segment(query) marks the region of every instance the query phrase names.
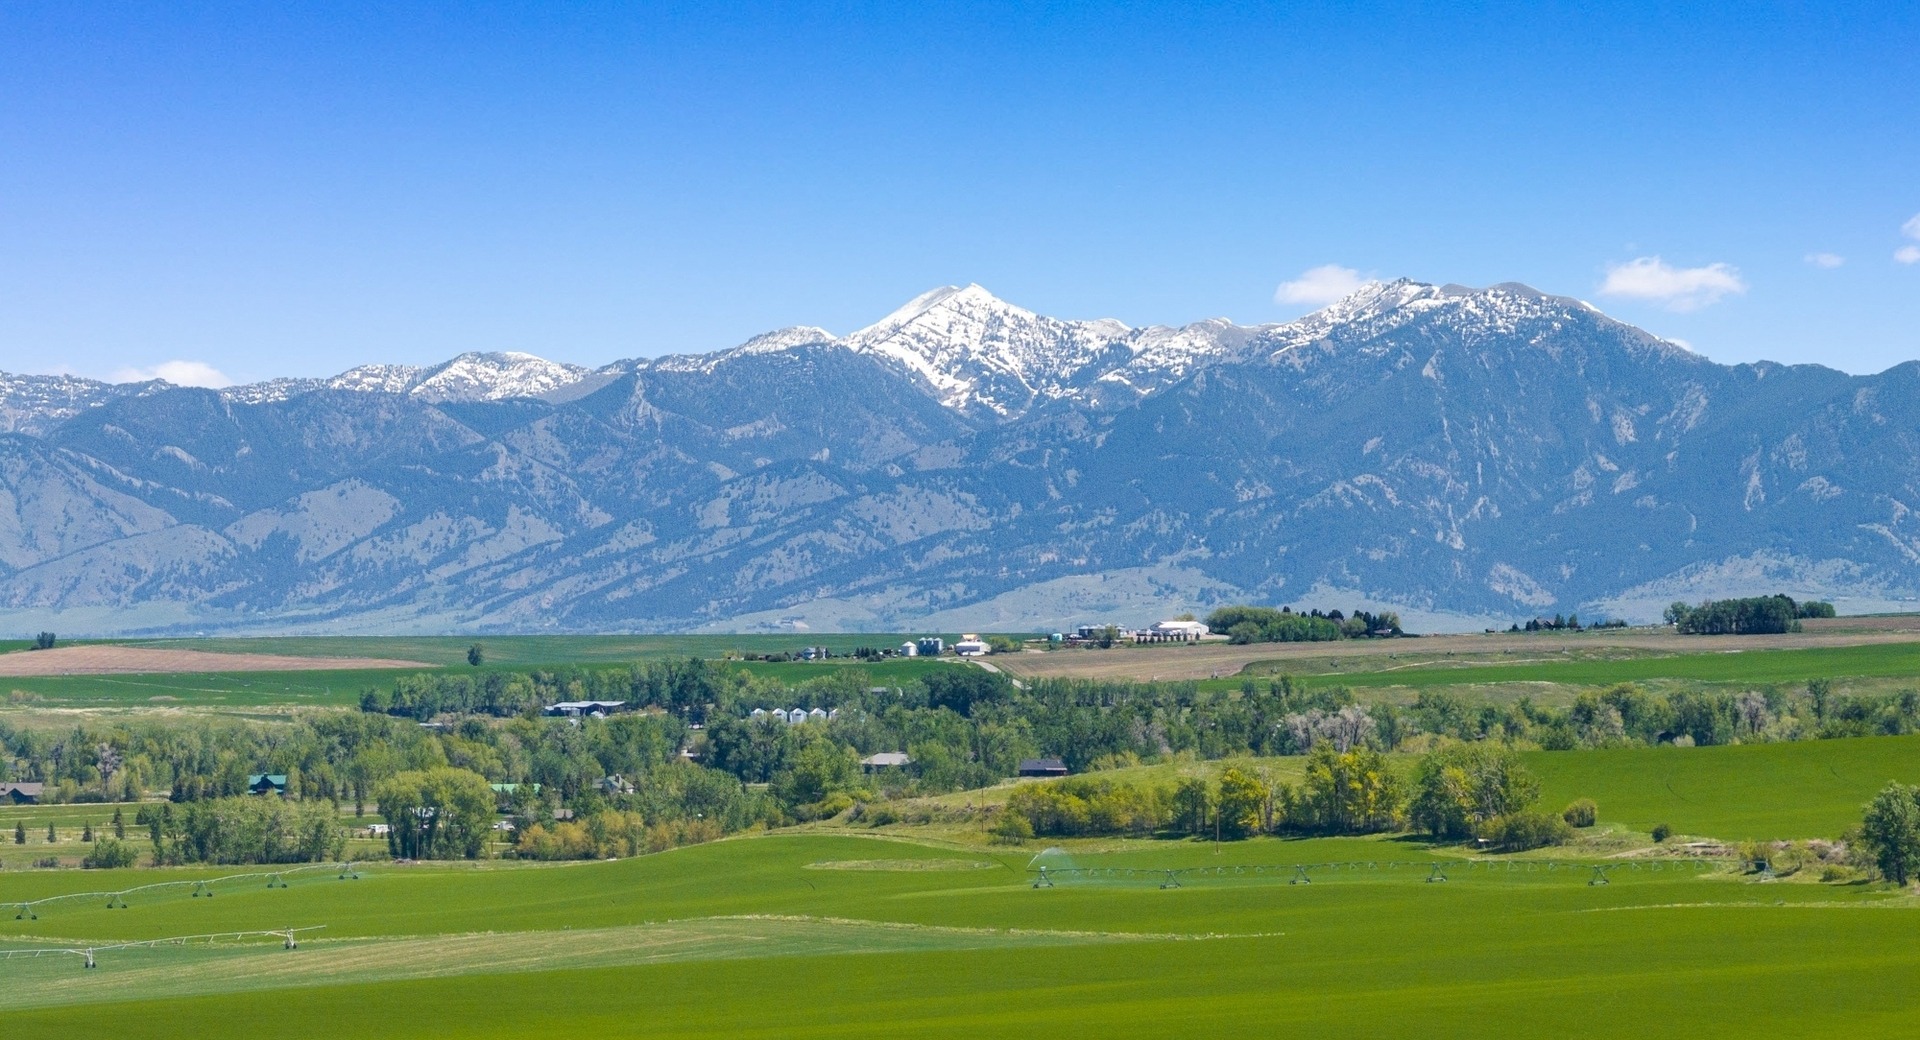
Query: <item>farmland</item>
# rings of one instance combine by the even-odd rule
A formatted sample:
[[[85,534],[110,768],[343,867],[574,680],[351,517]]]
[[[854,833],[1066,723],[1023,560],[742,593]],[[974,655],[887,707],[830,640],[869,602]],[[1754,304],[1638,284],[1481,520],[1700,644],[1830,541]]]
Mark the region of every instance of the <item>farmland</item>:
[[[1569,862],[1470,870],[1459,856],[1389,839],[1259,840],[1216,847],[1186,842],[1132,842],[1098,851],[1047,853],[1041,861],[1115,869],[1115,877],[1031,888],[1033,850],[971,849],[850,835],[774,836],[727,841],[633,860],[562,867],[378,866],[347,882],[325,869],[270,890],[259,879],[231,882],[203,901],[178,890],[134,895],[124,911],[94,899],[43,904],[37,921],[0,918],[0,935],[13,949],[324,924],[289,952],[276,939],[102,952],[95,973],[69,955],[10,961],[1,1008],[11,1036],[66,1036],[106,1013],[131,1037],[275,1033],[389,1036],[397,1019],[438,1036],[651,1035],[1018,1035],[1039,1027],[1129,1036],[1251,1034],[1281,1020],[1302,1035],[1430,1036],[1474,1029],[1533,1035],[1628,1036],[1660,1031],[1678,1006],[1691,1009],[1706,1035],[1734,1035],[1761,1027],[1791,1035],[1900,1035],[1920,1014],[1907,978],[1920,962],[1910,942],[1912,900],[1873,888],[1784,883],[1761,886],[1723,869],[1612,870],[1609,886],[1587,885],[1592,870]],[[8,900],[152,881],[154,871],[37,873],[7,880]],[[1305,886],[1255,865],[1342,863]],[[1125,868],[1190,868],[1174,890]],[[767,981],[808,980],[808,999],[794,1006],[791,987]],[[1567,1011],[1604,1000],[1618,1012],[1596,1017]],[[1451,862],[1447,884],[1427,884],[1433,862]],[[866,861],[883,869],[818,869]]]
[[[1217,843],[1172,835],[992,841],[986,823],[1019,783],[899,797],[888,816],[842,811],[756,824],[728,838],[627,858],[546,863],[511,859],[394,863],[343,799],[354,867],[210,866],[77,870],[83,826],[102,836],[116,807],[144,864],[154,851],[132,804],[0,805],[0,951],[9,951],[0,1020],[9,1037],[70,1036],[107,1020],[128,1037],[325,1036],[841,1036],[1214,1035],[1403,1036],[1502,1034],[1590,1037],[1696,1035],[1906,1036],[1920,1024],[1913,933],[1920,897],[1850,870],[1762,876],[1734,856],[1739,842],[1838,839],[1886,781],[1920,782],[1920,734],[1519,753],[1550,813],[1579,797],[1597,801],[1599,822],[1566,845],[1500,855],[1396,832],[1342,837],[1263,836]],[[1781,685],[1804,703],[1806,679],[1832,678],[1835,689],[1916,682],[1916,646],[1881,628],[1740,654],[1593,642],[1469,656],[1412,640],[1357,656],[1288,658],[1197,685],[1230,700],[1244,679],[1291,674],[1311,689],[1340,683],[1367,697],[1401,698],[1434,688],[1499,699],[1507,689]],[[91,718],[160,724],[210,710],[241,717],[219,725],[293,729],[409,669],[15,677],[0,722],[58,735]],[[799,640],[733,645],[606,640],[489,640],[482,668],[465,664],[466,640],[234,640],[220,652],[416,661],[455,675],[699,657],[777,689],[831,677],[836,687],[911,686],[962,664],[924,660],[739,661],[728,656],[792,649]],[[1302,784],[1305,756],[1232,753],[1107,763],[1097,779],[1164,788],[1236,767],[1282,785]],[[1410,777],[1428,736],[1383,755],[1388,769]],[[1022,655],[1126,659],[1151,650]],[[373,717],[421,740],[419,725]],[[1653,842],[1655,824],[1671,827],[1675,841]],[[30,869],[51,856],[67,869]]]

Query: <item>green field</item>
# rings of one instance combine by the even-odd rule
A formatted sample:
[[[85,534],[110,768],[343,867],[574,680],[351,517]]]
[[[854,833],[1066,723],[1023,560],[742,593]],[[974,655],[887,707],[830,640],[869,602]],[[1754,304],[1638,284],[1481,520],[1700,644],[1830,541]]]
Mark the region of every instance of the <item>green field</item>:
[[[420,669],[351,669],[305,671],[17,677],[0,680],[15,705],[52,707],[135,708],[189,707],[247,709],[354,706],[366,688],[390,686],[396,677],[418,673]],[[851,671],[875,685],[899,685],[926,674],[931,669],[960,667],[953,659],[886,659],[864,663],[848,657],[816,662],[728,662],[723,666],[791,684]],[[625,661],[551,663],[544,667],[611,667]],[[531,666],[488,663],[486,669],[509,670]],[[463,672],[470,670],[464,661],[451,667]]]
[[[132,894],[124,911],[93,897],[40,905],[38,921],[0,915],[0,941],[15,949],[324,924],[290,952],[273,939],[100,952],[92,973],[70,955],[7,960],[0,1012],[9,1036],[72,1036],[110,1019],[114,1033],[137,1037],[319,1036],[1025,1036],[1035,1032],[1103,1036],[1419,1036],[1487,1035],[1578,1036],[1706,1035],[1907,1036],[1920,1020],[1913,900],[1867,887],[1753,883],[1720,871],[1614,869],[1609,886],[1589,886],[1590,867],[1470,869],[1453,859],[1447,884],[1426,884],[1434,858],[1420,846],[1391,840],[1253,841],[1220,847],[1184,842],[1134,842],[1117,851],[1047,855],[1055,865],[1206,868],[1166,891],[1148,874],[1030,888],[1030,850],[957,849],[866,837],[813,835],[740,839],[627,861],[560,867],[380,867],[351,882],[322,870],[270,891],[258,877],[216,886],[216,899],[189,898],[184,887]],[[157,871],[111,875],[47,871],[4,879],[7,900],[153,881]],[[1302,886],[1254,864],[1349,863]]]
[[[573,664],[614,663],[669,657],[721,658],[730,655],[792,652],[808,646],[825,647],[835,653],[849,653],[858,647],[897,648],[910,635],[881,633],[797,633],[785,634],[675,635],[434,636],[408,637],[343,636],[236,637],[126,641],[126,645],[225,652],[399,659],[432,664],[465,666],[468,648],[478,643],[491,664],[540,667]],[[950,643],[960,637],[953,633],[918,633],[911,635],[942,635]]]
[[[1920,1031],[1919,896],[1872,883],[1820,883],[1811,871],[1763,882],[1732,864],[1650,847],[1644,833],[1663,822],[1685,837],[1726,840],[1834,838],[1859,821],[1862,804],[1887,780],[1920,781],[1920,735],[1741,746],[1525,753],[1551,810],[1581,796],[1599,802],[1601,826],[1576,845],[1502,858],[1404,836],[1213,843],[1166,839],[1101,839],[990,846],[974,815],[873,829],[841,819],[621,861],[544,865],[507,862],[364,866],[355,880],[331,866],[283,873],[288,888],[268,888],[266,867],[104,871],[22,869],[49,854],[76,861],[83,822],[105,831],[112,805],[0,806],[0,843],[22,822],[30,840],[0,852],[0,1028],[7,1037],[68,1037],[105,1029],[129,1037],[382,1037],[1235,1036],[1376,1037],[1911,1036]],[[1919,647],[1870,647],[1446,666],[1427,658],[1414,667],[1316,677],[1361,686],[1647,681],[1797,683],[1813,677],[1893,679],[1920,673]],[[66,727],[60,707],[261,711],[347,703],[394,671],[25,678],[8,683],[37,697],[11,718]],[[613,664],[654,656],[790,649],[804,640],[722,647],[634,636],[554,641],[487,642],[490,668]],[[299,640],[195,641],[196,648],[408,657],[463,671],[466,640]],[[780,683],[854,673],[874,685],[900,684],[948,662],[727,663]],[[1236,763],[1295,781],[1302,758],[1159,763],[1112,771],[1115,778],[1162,783]],[[927,799],[950,809],[1004,802],[1006,786]],[[264,931],[303,928],[297,951]],[[1054,888],[1032,887],[1040,863],[1057,879]],[[215,880],[212,899],[192,896],[193,882]],[[149,949],[120,943],[183,938]],[[49,820],[63,840],[43,842]]]
[[[1920,643],[1889,643],[1846,647],[1825,647],[1563,660],[1523,660],[1508,664],[1467,664],[1451,666],[1427,656],[1400,668],[1368,660],[1370,670],[1318,671],[1305,676],[1315,685],[1339,684],[1354,687],[1480,686],[1507,683],[1547,683],[1560,685],[1595,686],[1619,682],[1673,679],[1717,683],[1802,683],[1813,678],[1911,678],[1920,685]],[[1285,670],[1277,663],[1265,667],[1273,671]],[[1213,680],[1216,685],[1229,685],[1225,680]]]
[[[392,683],[395,676],[414,673],[420,670],[353,669],[273,672],[191,673],[13,677],[0,680],[15,705],[59,707],[148,707],[276,708],[354,705],[365,687]]]
[[[1890,780],[1920,784],[1920,735],[1701,748],[1656,747],[1570,752],[1531,752],[1524,758],[1543,780],[1542,802],[1555,808],[1582,796],[1600,801],[1602,818],[1643,831],[1665,822],[1681,833],[1733,840],[1835,837],[1859,821],[1863,803]]]

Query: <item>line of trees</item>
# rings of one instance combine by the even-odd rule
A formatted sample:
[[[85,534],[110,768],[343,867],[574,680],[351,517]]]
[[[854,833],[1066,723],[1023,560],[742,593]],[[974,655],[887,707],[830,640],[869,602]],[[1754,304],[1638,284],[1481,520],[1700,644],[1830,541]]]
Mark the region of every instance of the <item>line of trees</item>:
[[[1289,606],[1276,609],[1256,606],[1237,605],[1218,608],[1207,616],[1205,623],[1212,632],[1226,635],[1231,643],[1242,644],[1273,642],[1314,642],[1344,639],[1403,635],[1397,614],[1356,611],[1347,616],[1338,610],[1324,613],[1318,609],[1302,613],[1293,612]]]
[[[717,668],[697,657],[643,662],[619,667],[517,671],[497,670],[473,673],[433,672],[399,677],[390,687],[370,687],[361,693],[361,710],[426,721],[445,715],[481,715],[507,717],[537,714],[543,707],[557,702],[599,700],[657,707],[692,721],[702,721],[708,707],[728,708],[751,683],[743,674]]]
[[[1322,743],[1308,756],[1300,783],[1292,784],[1253,770],[1230,766],[1213,779],[1190,775],[1171,785],[1142,781],[1130,783],[1098,774],[1025,785],[1016,789],[990,829],[997,839],[1014,843],[1033,837],[1113,836],[1170,833],[1237,840],[1259,834],[1352,835],[1412,828],[1444,842],[1483,839],[1497,849],[1513,851],[1566,842],[1573,831],[1568,815],[1535,811],[1540,785],[1509,746],[1484,742],[1449,745],[1420,758],[1409,776],[1395,771],[1381,752],[1363,746],[1341,751]],[[1592,814],[1583,812],[1583,823],[1591,826]]]
[[[1835,609],[1831,603],[1822,601],[1799,603],[1785,595],[1718,600],[1706,600],[1694,607],[1677,601],[1664,610],[1663,619],[1683,634],[1775,634],[1801,631],[1801,619],[1835,617]]]
[[[178,804],[161,802],[140,807],[134,822],[149,829],[155,865],[209,864],[262,864],[318,862],[341,857],[345,846],[345,830],[333,805],[323,802],[289,802],[277,798],[233,797]],[[124,847],[117,846],[105,858],[124,859]]]

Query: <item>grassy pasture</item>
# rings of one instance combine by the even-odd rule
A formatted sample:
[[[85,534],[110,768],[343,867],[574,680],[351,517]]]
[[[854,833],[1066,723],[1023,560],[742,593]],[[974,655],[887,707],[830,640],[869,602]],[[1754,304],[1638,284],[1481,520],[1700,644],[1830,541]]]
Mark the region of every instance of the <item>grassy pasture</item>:
[[[1555,808],[1582,796],[1597,800],[1603,820],[1622,823],[1643,832],[1665,822],[1681,833],[1735,840],[1834,837],[1859,821],[1863,804],[1888,781],[1920,782],[1920,735],[1699,748],[1629,748],[1574,752],[1533,752],[1526,761],[1543,779],[1543,804]]]
[[[1611,658],[1582,657],[1565,660],[1522,659],[1513,663],[1451,665],[1429,658],[1419,658],[1405,667],[1379,667],[1380,661],[1367,662],[1371,670],[1317,672],[1302,676],[1315,684],[1363,687],[1483,686],[1504,683],[1548,683],[1561,685],[1594,686],[1619,682],[1676,679],[1715,683],[1798,684],[1813,678],[1910,678],[1920,684],[1920,643],[1885,643],[1854,646],[1623,656]],[[1233,685],[1224,680],[1214,680],[1215,685]],[[1270,669],[1275,672],[1286,670],[1277,664]]]
[[[311,671],[94,675],[15,677],[2,680],[14,703],[32,706],[106,708],[205,707],[232,709],[343,706],[357,704],[360,692],[366,687],[391,683],[396,676],[416,673],[419,669],[315,670]]]
[[[1688,1035],[1903,1036],[1920,1021],[1913,900],[1864,887],[1749,883],[1723,873],[1615,871],[1612,885],[1588,887],[1586,870],[1451,870],[1447,884],[1425,884],[1427,852],[1396,840],[1135,843],[1119,851],[1048,853],[1087,866],[1213,866],[1169,891],[1147,877],[1030,888],[1031,849],[990,853],[1006,865],[994,870],[807,870],[820,862],[954,859],[955,850],[896,840],[811,834],[734,840],[635,860],[556,867],[385,867],[348,882],[325,873],[280,890],[235,883],[213,899],[135,896],[124,911],[86,900],[50,905],[35,922],[0,915],[0,947],[327,924],[295,952],[271,942],[103,952],[96,973],[69,957],[6,961],[0,1012],[9,1036],[72,1036],[107,1017],[127,1037],[298,1035],[491,1037],[628,1036],[1202,1036],[1241,1035],[1364,1036],[1539,1035],[1593,1037],[1668,1035],[1683,1022]],[[54,871],[4,879],[10,899],[152,879],[154,871],[124,877]],[[1236,864],[1372,860],[1377,868],[1324,872],[1310,886],[1232,872]]]

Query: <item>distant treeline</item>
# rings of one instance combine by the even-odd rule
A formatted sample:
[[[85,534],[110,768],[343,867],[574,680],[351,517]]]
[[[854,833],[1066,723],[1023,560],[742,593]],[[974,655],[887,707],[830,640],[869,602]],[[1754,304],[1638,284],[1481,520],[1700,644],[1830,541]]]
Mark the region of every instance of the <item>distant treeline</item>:
[[[1683,634],[1775,634],[1801,631],[1800,620],[1808,618],[1833,618],[1836,611],[1831,603],[1822,601],[1799,603],[1784,595],[1768,596],[1721,600],[1707,600],[1694,607],[1677,601],[1664,610],[1664,620]]]
[[[1360,610],[1344,616],[1338,609],[1325,613],[1317,609],[1304,613],[1294,613],[1289,606],[1278,609],[1240,605],[1217,608],[1204,621],[1211,632],[1226,635],[1231,643],[1240,644],[1275,642],[1314,642],[1344,639],[1403,635],[1397,614],[1390,612],[1376,614]]]
[[[656,707],[699,722],[707,706],[725,703],[734,686],[727,673],[696,657],[594,669],[574,667],[554,670],[421,673],[398,678],[390,688],[367,688],[359,698],[362,711],[400,716],[425,721],[443,715],[483,715],[503,717],[537,714],[544,706],[567,701],[621,701],[629,705]]]

